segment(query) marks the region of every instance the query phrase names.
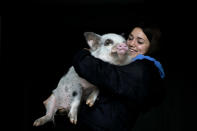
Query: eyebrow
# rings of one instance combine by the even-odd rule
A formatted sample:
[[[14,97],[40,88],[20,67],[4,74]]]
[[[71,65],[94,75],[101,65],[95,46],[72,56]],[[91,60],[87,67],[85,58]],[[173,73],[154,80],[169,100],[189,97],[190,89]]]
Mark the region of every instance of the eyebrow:
[[[137,37],[137,39],[145,41],[146,40],[140,37]],[[131,35],[130,33],[129,36],[130,38],[132,36],[133,37],[132,33]]]
[[[142,38],[140,37],[136,37],[140,40],[143,40],[146,41]]]

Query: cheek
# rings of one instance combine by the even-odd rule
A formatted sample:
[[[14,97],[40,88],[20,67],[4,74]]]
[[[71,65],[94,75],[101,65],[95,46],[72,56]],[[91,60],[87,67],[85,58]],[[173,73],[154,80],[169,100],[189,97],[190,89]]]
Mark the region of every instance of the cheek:
[[[113,48],[113,46],[111,45],[107,45],[109,46],[105,46],[104,51],[105,49],[105,52],[111,53]]]
[[[142,54],[143,54],[147,53],[149,46],[148,46],[142,45],[144,46],[138,46],[138,51]]]
[[[127,40],[126,43],[128,46],[131,45],[131,41]]]

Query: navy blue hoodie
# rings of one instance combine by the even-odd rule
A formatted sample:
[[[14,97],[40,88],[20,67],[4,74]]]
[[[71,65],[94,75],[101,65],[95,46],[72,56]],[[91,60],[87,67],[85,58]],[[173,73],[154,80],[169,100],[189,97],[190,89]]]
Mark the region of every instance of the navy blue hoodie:
[[[103,61],[91,56],[90,52],[86,50],[82,50],[74,56],[73,65],[76,71],[80,77],[84,78],[91,83],[95,85],[100,89],[100,93],[93,107],[89,107],[84,103],[82,103],[81,108],[78,115],[78,121],[79,125],[83,126],[88,127],[88,129],[96,131],[100,130],[105,131],[130,131],[132,127],[133,127],[140,112],[146,112],[150,108],[160,103],[163,98],[163,75],[161,78],[161,72],[155,64],[155,62],[145,58],[144,59],[140,58],[127,65],[123,66],[116,66]]]

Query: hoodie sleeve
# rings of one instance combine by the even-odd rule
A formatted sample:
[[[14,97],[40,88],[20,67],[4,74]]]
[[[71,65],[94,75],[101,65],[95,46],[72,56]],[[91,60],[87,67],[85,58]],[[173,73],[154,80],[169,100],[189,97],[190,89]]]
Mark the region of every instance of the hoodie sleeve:
[[[95,85],[102,91],[108,90],[110,92],[114,95],[125,97],[129,99],[135,100],[138,99],[138,101],[143,101],[149,93],[150,88],[154,82],[155,78],[160,76],[153,77],[155,72],[154,72],[149,68],[152,64],[149,62],[145,62],[148,60],[137,60],[134,62],[128,65],[124,66],[119,66],[113,65],[91,56],[90,52],[86,50],[82,50],[74,57],[73,64],[74,67],[79,76],[85,79],[91,83]]]

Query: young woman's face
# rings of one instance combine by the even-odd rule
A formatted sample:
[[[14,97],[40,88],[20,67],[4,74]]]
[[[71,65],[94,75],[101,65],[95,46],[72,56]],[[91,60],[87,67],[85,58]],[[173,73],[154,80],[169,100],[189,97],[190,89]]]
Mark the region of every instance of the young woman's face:
[[[127,40],[127,44],[129,48],[130,54],[130,55],[132,58],[138,55],[139,54],[143,54],[147,53],[150,46],[150,43],[148,39],[141,28],[137,27],[133,29],[129,35],[128,39]]]

